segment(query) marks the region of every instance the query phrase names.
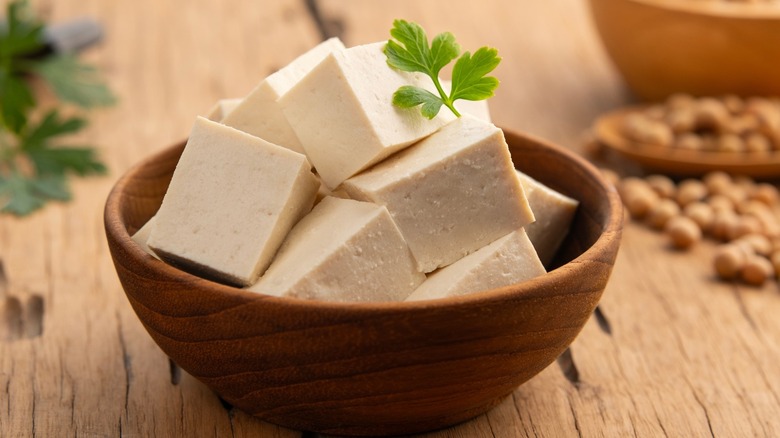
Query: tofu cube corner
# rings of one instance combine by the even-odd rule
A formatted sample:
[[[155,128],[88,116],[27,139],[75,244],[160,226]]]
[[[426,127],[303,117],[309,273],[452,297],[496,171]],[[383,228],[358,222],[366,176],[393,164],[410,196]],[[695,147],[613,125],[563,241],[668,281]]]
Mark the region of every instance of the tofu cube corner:
[[[296,222],[312,208],[319,184],[306,157],[253,136],[198,116],[175,170],[168,190],[156,215],[155,224],[147,241],[148,246],[163,260],[186,271],[214,280],[237,286],[252,285],[269,264],[286,235]]]
[[[441,111],[432,121],[421,116],[419,108],[397,108],[392,103],[392,96],[400,86],[415,85],[434,91],[432,80],[423,74],[398,71],[388,66],[383,50],[385,43],[379,42],[332,52],[286,94],[279,100],[283,111],[317,172],[328,187],[334,189],[346,179],[434,132],[455,117],[447,111]]]
[[[314,68],[323,58],[333,51],[344,49],[343,43],[337,38],[330,38],[301,55],[284,67],[264,79],[223,118],[222,123],[256,136],[275,144],[300,153],[304,152],[301,144],[292,127],[283,113],[278,101],[283,96]]]

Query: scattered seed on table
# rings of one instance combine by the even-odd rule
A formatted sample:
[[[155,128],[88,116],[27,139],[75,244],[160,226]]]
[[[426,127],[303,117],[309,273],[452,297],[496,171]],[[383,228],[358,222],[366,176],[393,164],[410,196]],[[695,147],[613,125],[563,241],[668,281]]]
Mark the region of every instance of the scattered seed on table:
[[[740,278],[748,284],[756,286],[761,286],[770,278],[774,276],[774,268],[771,262],[767,258],[756,255],[747,258],[740,272]]]
[[[665,231],[674,247],[680,249],[686,249],[690,247],[701,240],[702,236],[701,230],[693,220],[685,216],[676,216],[669,220],[665,227]]]

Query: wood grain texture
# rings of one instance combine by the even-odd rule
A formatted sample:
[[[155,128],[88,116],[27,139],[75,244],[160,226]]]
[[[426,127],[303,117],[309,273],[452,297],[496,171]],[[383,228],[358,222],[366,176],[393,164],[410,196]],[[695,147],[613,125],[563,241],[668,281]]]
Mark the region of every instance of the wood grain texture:
[[[610,56],[623,74],[632,89],[640,98],[648,100],[662,100],[675,92],[685,92],[696,95],[719,95],[733,93],[745,96],[780,94],[780,84],[776,79],[780,74],[780,11],[772,4],[747,5],[743,3],[709,2],[679,2],[672,0],[589,0],[593,8],[593,16]]]
[[[485,412],[519,385],[549,365],[571,343],[593,311],[607,283],[619,246],[623,209],[616,192],[593,167],[570,152],[507,131],[507,140],[517,168],[580,201],[570,236],[562,245],[560,268],[523,283],[469,296],[424,302],[360,304],[335,304],[265,296],[213,283],[176,270],[143,252],[131,239],[129,232],[154,214],[183,148],[179,144],[141,163],[118,181],[106,203],[105,218],[108,243],[118,274],[131,305],[155,342],[178,364],[234,406],[270,422],[297,429],[353,435],[378,435],[418,433],[456,424]]]
[[[53,205],[23,221],[0,215],[0,436],[221,436],[290,438],[318,436],[269,425],[223,403],[201,382],[172,366],[138,320],[121,289],[106,246],[102,217],[106,197],[115,180],[135,163],[187,136],[195,114],[205,113],[216,99],[244,95],[265,75],[320,40],[322,32],[303,1],[252,1],[40,0],[32,2],[55,21],[88,15],[103,21],[108,35],[102,46],[84,55],[102,68],[121,101],[117,107],[97,113],[81,140],[100,145],[112,175],[77,182],[72,204]],[[780,321],[780,294],[774,282],[759,289],[713,280],[709,258],[714,246],[706,241],[687,254],[669,250],[660,235],[629,223],[610,282],[600,301],[601,317],[592,316],[570,348],[574,368],[552,364],[486,413],[455,427],[423,435],[427,438],[605,436],[780,436]],[[468,50],[488,43],[498,47],[505,61],[496,73],[503,83],[490,103],[495,122],[514,131],[525,131],[579,151],[582,135],[600,113],[629,103],[623,82],[606,57],[591,22],[586,2],[575,0],[521,2],[505,0],[435,2],[397,1],[315,0],[326,31],[340,33],[350,45],[384,39],[393,17],[416,19],[433,33],[451,29]],[[42,312],[35,310],[35,295],[42,300]]]

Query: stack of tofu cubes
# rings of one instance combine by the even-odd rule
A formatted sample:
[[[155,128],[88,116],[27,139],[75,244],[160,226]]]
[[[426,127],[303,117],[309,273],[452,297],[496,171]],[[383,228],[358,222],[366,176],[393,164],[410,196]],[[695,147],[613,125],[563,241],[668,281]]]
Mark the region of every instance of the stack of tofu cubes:
[[[159,211],[133,238],[159,259],[199,276],[267,295],[345,302],[421,300],[454,296],[505,286],[541,275],[567,231],[578,203],[515,171],[502,131],[490,123],[486,102],[462,102],[461,111],[472,114],[457,118],[445,109],[429,121],[416,110],[393,107],[392,94],[402,85],[414,85],[433,90],[432,80],[423,75],[397,71],[387,66],[383,42],[347,48],[337,39],[327,40],[261,82],[245,99],[218,102],[209,118],[196,120]]]

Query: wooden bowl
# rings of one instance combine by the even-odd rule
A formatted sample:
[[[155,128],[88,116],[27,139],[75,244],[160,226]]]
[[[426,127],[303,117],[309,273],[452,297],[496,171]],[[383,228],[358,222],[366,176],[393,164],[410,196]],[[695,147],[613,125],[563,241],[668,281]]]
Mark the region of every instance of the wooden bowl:
[[[685,92],[700,96],[733,93],[745,96],[764,95],[780,95],[780,6],[770,4],[750,4],[720,1],[669,0],[590,0],[592,15],[606,50],[630,87],[639,98],[647,100],[661,100],[676,92]]]
[[[115,267],[129,302],[152,338],[170,358],[232,405],[269,422],[295,429],[350,435],[411,434],[440,428],[473,418],[491,408],[521,384],[549,365],[573,340],[593,312],[608,281],[619,246],[623,208],[615,189],[588,163],[568,151],[519,135],[506,133],[517,168],[581,201],[572,229],[556,260],[560,267],[531,281],[458,298],[415,302],[352,304],[318,302],[266,296],[215,283],[183,272],[146,255],[129,237],[158,210],[184,143],[169,148],[134,167],[117,182],[105,206],[105,228]]]
[[[688,150],[634,142],[623,135],[621,131],[625,117],[633,113],[644,112],[648,106],[635,106],[616,110],[600,116],[594,124],[594,131],[596,138],[601,145],[623,157],[638,163],[647,170],[675,176],[700,176],[713,171],[722,171],[735,175],[748,176],[761,179],[775,179],[780,177],[780,152],[776,151],[769,153],[750,153]]]

